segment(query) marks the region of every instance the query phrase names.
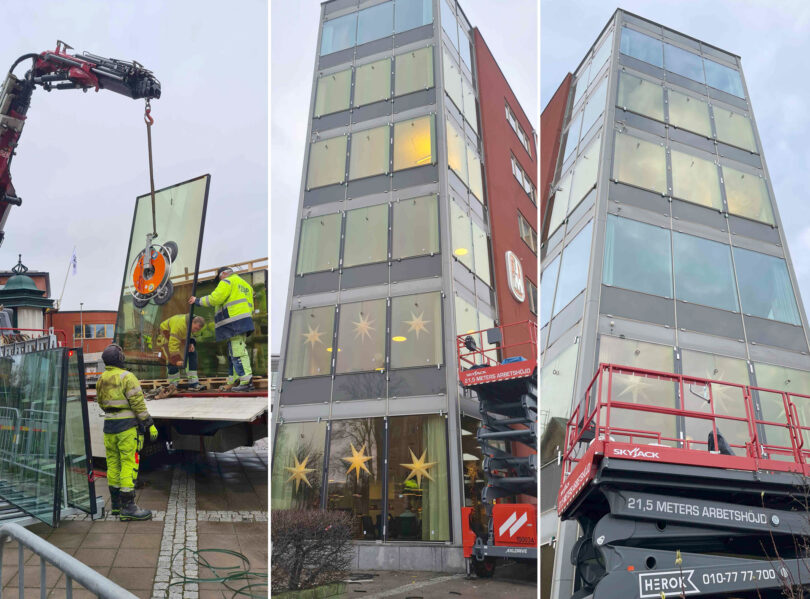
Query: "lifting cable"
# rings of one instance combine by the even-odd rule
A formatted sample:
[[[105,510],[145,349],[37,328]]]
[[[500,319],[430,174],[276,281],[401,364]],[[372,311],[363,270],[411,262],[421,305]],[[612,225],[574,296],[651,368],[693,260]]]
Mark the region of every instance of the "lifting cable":
[[[150,183],[151,205],[152,213],[153,231],[152,235],[154,239],[157,237],[156,224],[155,191],[153,169],[152,146],[151,128],[154,123],[154,119],[151,115],[151,107],[150,100],[148,97],[145,102],[145,108],[144,119],[146,126],[147,133],[148,153]]]

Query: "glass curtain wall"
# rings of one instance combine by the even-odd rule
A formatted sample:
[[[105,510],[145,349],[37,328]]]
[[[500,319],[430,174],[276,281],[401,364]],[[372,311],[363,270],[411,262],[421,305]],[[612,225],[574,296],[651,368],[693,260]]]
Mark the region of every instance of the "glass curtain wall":
[[[307,422],[283,423],[278,427],[275,439],[271,479],[271,509],[319,509],[320,503],[326,430],[326,421],[321,422]]]

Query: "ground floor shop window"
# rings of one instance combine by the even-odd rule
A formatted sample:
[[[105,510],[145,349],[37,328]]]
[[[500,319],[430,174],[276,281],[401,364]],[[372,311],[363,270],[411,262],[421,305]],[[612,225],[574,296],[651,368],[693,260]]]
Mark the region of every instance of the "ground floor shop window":
[[[271,486],[271,509],[315,509],[319,508],[326,429],[326,422],[299,422],[282,424],[278,427],[274,449]]]

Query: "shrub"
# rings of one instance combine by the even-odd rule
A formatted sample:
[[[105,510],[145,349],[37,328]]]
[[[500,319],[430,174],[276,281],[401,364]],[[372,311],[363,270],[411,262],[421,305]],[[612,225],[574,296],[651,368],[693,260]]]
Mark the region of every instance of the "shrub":
[[[273,592],[304,589],[343,580],[348,572],[351,561],[351,518],[346,512],[313,510],[273,510],[271,514],[271,580]]]

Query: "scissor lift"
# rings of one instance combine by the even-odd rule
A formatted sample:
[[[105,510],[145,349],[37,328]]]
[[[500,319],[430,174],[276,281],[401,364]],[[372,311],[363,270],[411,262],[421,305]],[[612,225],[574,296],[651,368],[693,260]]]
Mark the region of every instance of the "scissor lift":
[[[576,567],[574,599],[639,599],[669,597],[777,598],[789,587],[810,589],[810,454],[804,440],[810,440],[810,396],[602,363],[582,399],[568,422],[558,509],[561,519],[576,519],[583,533],[572,549],[571,561]],[[626,398],[619,390],[641,388],[648,390]],[[694,439],[696,431],[708,434]]]
[[[494,572],[496,558],[537,559],[537,505],[529,503],[497,503],[505,498],[537,495],[537,453],[521,457],[504,449],[505,442],[520,443],[537,452],[537,380],[536,323],[527,321],[458,336],[457,343],[461,386],[477,393],[482,423],[476,436],[484,458],[482,467],[487,481],[481,497],[487,520],[477,525],[471,524],[473,508],[463,508],[464,555],[478,576],[489,578]]]

